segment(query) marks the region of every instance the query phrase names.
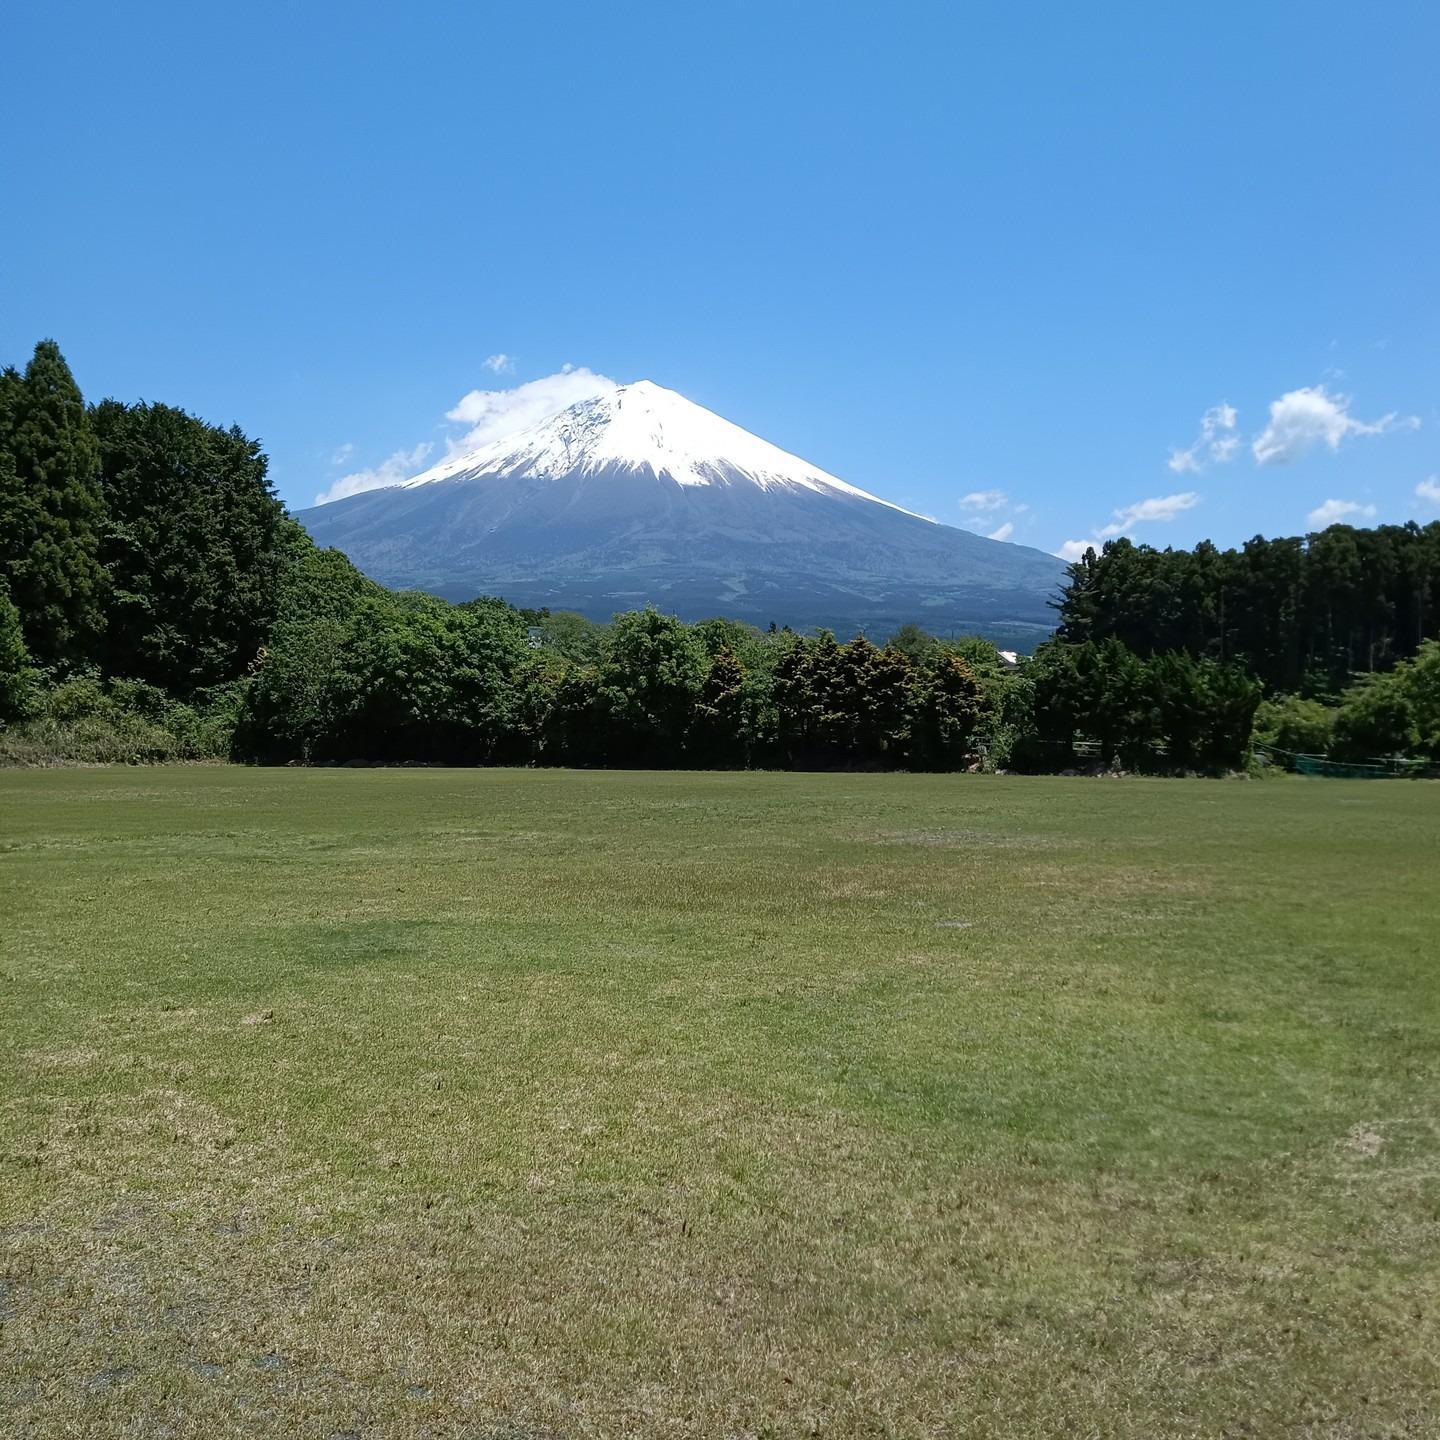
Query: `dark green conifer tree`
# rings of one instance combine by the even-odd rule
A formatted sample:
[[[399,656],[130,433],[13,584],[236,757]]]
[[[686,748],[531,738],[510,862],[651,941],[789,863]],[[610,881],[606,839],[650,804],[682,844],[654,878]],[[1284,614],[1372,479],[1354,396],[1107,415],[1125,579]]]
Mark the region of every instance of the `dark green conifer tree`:
[[[723,766],[741,766],[746,759],[747,741],[745,682],[746,669],[729,645],[722,645],[711,661],[707,675],[696,700],[688,741],[689,755],[700,764]]]
[[[846,762],[869,764],[898,764],[909,747],[912,668],[904,653],[894,648],[879,649],[861,634],[840,648],[837,669],[837,692],[832,709],[843,717],[834,736],[842,757]]]
[[[289,537],[283,509],[269,485],[266,458],[257,443],[235,427],[223,429],[167,405],[105,401],[94,408],[93,419],[100,447],[106,515],[101,554],[114,586],[107,614],[106,670],[141,679],[180,693],[238,678],[255,656],[276,615]]]
[[[964,764],[974,750],[978,731],[987,709],[984,691],[973,668],[959,655],[941,655],[924,672],[914,690],[910,761],[917,768],[949,770]]]
[[[0,530],[0,571],[21,618],[26,645],[36,663],[63,668],[90,658],[100,628],[105,576],[98,555],[103,508],[98,447],[81,393],[55,341],[40,341],[22,377],[10,368],[0,378]]]

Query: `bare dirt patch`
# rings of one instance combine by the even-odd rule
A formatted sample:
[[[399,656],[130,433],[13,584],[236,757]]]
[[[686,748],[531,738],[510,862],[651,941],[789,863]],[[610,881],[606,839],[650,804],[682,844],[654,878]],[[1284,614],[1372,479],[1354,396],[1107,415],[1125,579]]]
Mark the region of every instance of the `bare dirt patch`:
[[[1367,1124],[1357,1124],[1348,1133],[1343,1143],[1346,1150],[1364,1159],[1373,1159],[1378,1157],[1384,1147],[1385,1137]]]

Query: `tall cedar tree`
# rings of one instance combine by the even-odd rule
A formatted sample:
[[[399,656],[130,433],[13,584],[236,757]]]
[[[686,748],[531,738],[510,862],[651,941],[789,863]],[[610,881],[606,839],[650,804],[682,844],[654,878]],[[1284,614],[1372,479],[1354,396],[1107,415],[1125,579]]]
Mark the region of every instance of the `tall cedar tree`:
[[[973,668],[958,655],[940,654],[922,673],[914,692],[910,761],[915,768],[946,770],[958,768],[969,759],[988,707],[982,686]]]
[[[705,681],[695,702],[688,738],[689,756],[699,763],[724,767],[740,766],[745,763],[748,738],[746,722],[744,689],[746,678],[745,668],[728,644],[722,644],[711,661]]]
[[[38,665],[64,668],[88,658],[101,627],[105,576],[99,557],[99,533],[103,515],[98,448],[82,395],[55,341],[39,342],[23,376],[9,368],[0,377],[0,573],[20,614],[27,648]]]
[[[787,762],[805,767],[832,763],[836,753],[842,754],[849,737],[849,726],[839,689],[840,649],[833,634],[823,630],[814,640],[792,637],[774,669],[774,696],[777,718],[777,739]]]
[[[239,677],[256,655],[276,616],[288,522],[268,480],[265,454],[237,426],[222,430],[168,405],[104,401],[94,409],[107,514],[100,553],[114,584],[107,617],[106,669],[112,673],[139,678],[180,693]]]
[[[909,661],[902,651],[891,649],[880,650],[862,635],[840,648],[838,672],[840,702],[835,707],[846,715],[847,748],[865,763],[901,764],[909,741],[912,672]]]

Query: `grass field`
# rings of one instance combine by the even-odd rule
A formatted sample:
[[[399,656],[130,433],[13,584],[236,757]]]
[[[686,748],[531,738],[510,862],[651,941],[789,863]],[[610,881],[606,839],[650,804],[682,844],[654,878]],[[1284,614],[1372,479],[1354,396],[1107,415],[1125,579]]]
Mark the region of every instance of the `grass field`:
[[[257,771],[199,768],[0,774],[0,1084],[0,1433],[39,1436],[474,1436],[1401,1436],[1440,1432],[1440,786],[1412,784],[448,771]]]

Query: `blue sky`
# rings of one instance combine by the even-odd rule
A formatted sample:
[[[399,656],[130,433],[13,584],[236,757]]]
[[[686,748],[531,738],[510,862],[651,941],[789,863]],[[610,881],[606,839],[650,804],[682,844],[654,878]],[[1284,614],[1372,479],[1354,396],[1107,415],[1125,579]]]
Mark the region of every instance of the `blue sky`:
[[[1160,544],[1301,531],[1325,501],[1350,503],[1359,521],[1440,518],[1440,85],[1440,7],[1430,3],[987,4],[410,4],[27,4],[8,11],[0,54],[0,105],[9,139],[0,179],[0,359],[21,363],[38,336],[58,338],[88,395],[164,400],[261,437],[285,501],[299,508],[347,475],[396,472],[428,444],[432,460],[467,427],[445,418],[467,392],[549,384],[565,365],[667,385],[854,483],[934,516],[1053,550],[1114,528]]]

